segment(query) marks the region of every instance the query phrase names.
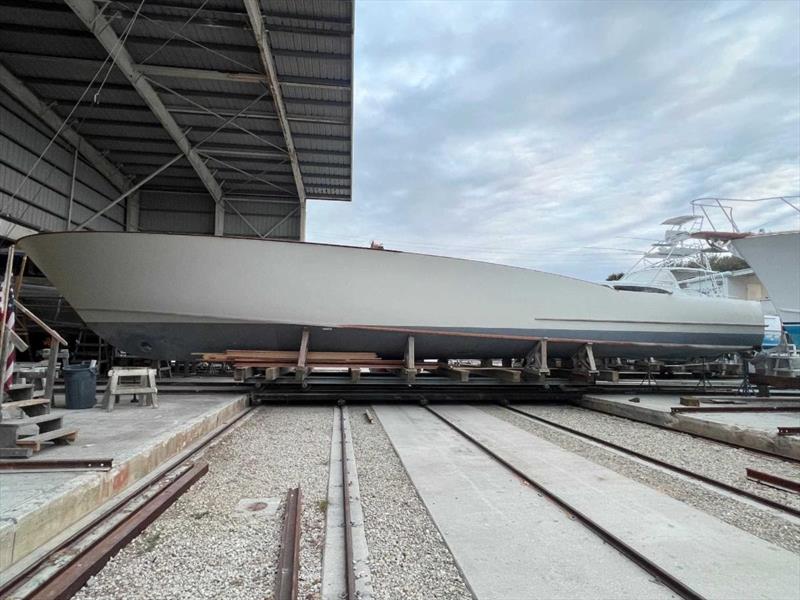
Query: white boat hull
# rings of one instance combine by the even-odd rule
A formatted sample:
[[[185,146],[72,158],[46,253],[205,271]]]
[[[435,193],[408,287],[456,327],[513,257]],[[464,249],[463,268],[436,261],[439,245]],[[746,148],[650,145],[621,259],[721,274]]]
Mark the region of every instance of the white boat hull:
[[[374,351],[385,357],[402,357],[407,336],[414,334],[417,358],[522,357],[541,337],[548,337],[550,356],[572,356],[582,343],[593,342],[595,356],[709,356],[758,346],[765,330],[759,303],[621,291],[567,277],[508,266],[450,258],[360,248],[242,238],[139,233],[74,232],[41,234],[22,239],[17,246],[32,258],[92,329],[116,346],[132,354],[163,358],[184,358],[195,352],[212,352],[230,349],[297,349],[303,326],[311,330],[310,349],[322,351]]]
[[[736,251],[750,266],[764,285],[770,298],[786,328],[793,336],[795,342],[800,342],[800,231],[763,234],[758,234],[734,240],[731,243]]]

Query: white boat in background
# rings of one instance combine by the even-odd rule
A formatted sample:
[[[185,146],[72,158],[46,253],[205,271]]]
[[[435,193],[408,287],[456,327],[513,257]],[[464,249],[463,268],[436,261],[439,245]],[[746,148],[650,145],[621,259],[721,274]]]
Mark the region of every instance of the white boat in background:
[[[796,343],[800,342],[800,211],[800,195],[750,200],[703,198],[692,201],[693,208],[704,215],[712,230],[698,233],[693,237],[705,239],[712,245],[729,249],[748,263],[765,287],[770,299],[782,321],[784,327]],[[790,231],[749,233],[741,232],[733,216],[732,203],[769,203],[791,208],[790,214],[794,216],[796,229]]]
[[[735,252],[745,260],[756,272],[766,288],[770,298],[782,321],[784,327],[796,343],[800,343],[800,231],[761,234],[755,234],[730,241]]]
[[[709,357],[759,346],[765,328],[759,303],[726,299],[632,292],[539,271],[474,261],[376,249],[244,238],[145,233],[67,232],[39,234],[21,239],[18,245],[44,272],[93,330],[111,343],[131,354],[168,359],[184,358],[195,352],[217,352],[229,349],[287,350],[299,348],[303,327],[310,330],[309,348],[316,351],[370,351],[386,358],[402,357],[408,336],[414,335],[417,359],[524,357],[541,338],[548,338],[548,351],[552,357],[572,357],[585,343],[592,343],[595,356],[636,357]]]

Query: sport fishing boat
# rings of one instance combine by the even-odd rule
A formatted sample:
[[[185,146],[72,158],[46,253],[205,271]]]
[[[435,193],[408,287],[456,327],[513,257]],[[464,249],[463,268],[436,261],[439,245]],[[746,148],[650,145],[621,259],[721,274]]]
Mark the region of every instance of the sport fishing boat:
[[[192,353],[244,349],[275,350],[298,349],[304,327],[310,331],[309,348],[315,351],[370,351],[386,358],[402,358],[408,336],[414,336],[416,358],[523,357],[544,337],[552,357],[571,357],[586,343],[592,343],[595,356],[631,357],[710,356],[757,347],[763,338],[764,323],[758,302],[628,291],[535,270],[476,261],[386,250],[262,239],[150,233],[68,232],[38,234],[21,239],[17,245],[37,264],[92,329],[115,346],[131,354],[166,359],[186,358]]]
[[[733,248],[755,271],[767,290],[768,294],[780,317],[786,330],[796,343],[800,343],[800,230],[774,233],[754,234],[732,240],[730,243]]]
[[[709,198],[700,198],[691,202],[693,209],[702,212],[711,230],[694,233],[692,237],[706,240],[711,246],[724,248],[732,251],[746,261],[763,284],[783,324],[784,329],[791,335],[795,343],[800,342],[800,204],[800,196],[785,196],[750,200]],[[775,207],[782,208],[794,221],[795,229],[789,231],[749,233],[741,231],[733,217],[733,203],[756,204],[760,208],[768,203],[771,212],[775,212]],[[761,213],[768,212],[762,209]]]

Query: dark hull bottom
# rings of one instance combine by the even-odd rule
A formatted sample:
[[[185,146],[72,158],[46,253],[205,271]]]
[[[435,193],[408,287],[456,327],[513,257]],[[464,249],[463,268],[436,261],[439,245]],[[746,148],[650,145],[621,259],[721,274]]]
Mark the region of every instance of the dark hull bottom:
[[[760,343],[761,339],[750,334],[695,334],[683,332],[643,332],[527,330],[462,330],[455,331],[414,333],[416,358],[522,358],[531,349],[536,341],[508,337],[542,337],[594,341],[595,357],[609,356],[630,358],[659,357],[713,357],[732,349],[718,346],[749,348]],[[198,352],[222,352],[229,349],[244,350],[290,350],[299,348],[303,325],[253,324],[159,323],[96,323],[90,325],[100,336],[131,355],[162,359],[185,359]],[[375,352],[384,358],[402,358],[408,333],[347,328],[310,327],[309,349],[313,351]],[[548,347],[549,356],[565,358],[573,356],[581,344],[570,342],[559,342],[551,340]],[[658,344],[663,346],[642,346],[619,344],[619,342]],[[676,344],[702,346],[704,348],[669,347]]]

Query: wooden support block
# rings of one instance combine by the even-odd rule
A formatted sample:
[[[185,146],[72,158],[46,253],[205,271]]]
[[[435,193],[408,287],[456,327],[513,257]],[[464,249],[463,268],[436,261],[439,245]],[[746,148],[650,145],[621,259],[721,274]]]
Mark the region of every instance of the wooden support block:
[[[700,406],[700,401],[698,398],[689,396],[681,396],[680,399],[680,404],[684,406]]]
[[[619,371],[613,370],[601,370],[597,375],[597,380],[603,381],[607,381],[615,383],[619,382],[620,375]]]
[[[505,382],[513,383],[517,383],[521,382],[522,374],[520,369],[507,369],[495,367],[482,367],[478,368],[470,368],[469,370],[470,374],[487,376],[492,377]]]
[[[277,379],[282,373],[282,369],[279,367],[268,367],[264,369],[264,379],[267,381],[273,381]]]
[[[295,368],[295,379],[299,382],[304,382],[310,373],[312,369],[309,367],[303,367],[299,366]]]
[[[234,367],[234,382],[245,382],[249,378],[253,376],[254,372],[254,367]]]
[[[469,370],[463,368],[453,367],[446,365],[441,366],[437,369],[437,373],[445,375],[462,383],[467,383],[469,380]]]
[[[351,383],[355,383],[353,384],[359,383],[361,375],[361,369],[359,368],[350,368],[349,371]]]
[[[401,368],[400,373],[401,377],[409,384],[413,384],[415,382],[417,373],[417,369],[411,368]]]
[[[488,373],[492,375],[498,379],[502,381],[513,383],[521,383],[521,370],[508,369],[496,368],[494,369],[487,369]]]

